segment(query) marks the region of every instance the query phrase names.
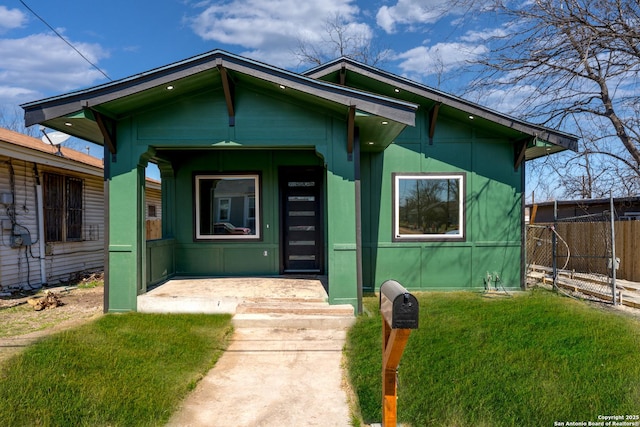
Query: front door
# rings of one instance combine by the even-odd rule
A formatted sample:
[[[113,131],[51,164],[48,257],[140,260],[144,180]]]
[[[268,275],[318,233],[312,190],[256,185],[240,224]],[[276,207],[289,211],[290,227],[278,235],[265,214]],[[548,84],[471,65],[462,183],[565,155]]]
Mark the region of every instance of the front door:
[[[323,267],[323,255],[324,251],[322,221],[323,212],[322,201],[322,169],[315,167],[297,167],[295,168],[281,168],[280,173],[281,214],[282,222],[281,227],[282,269],[283,273],[322,273]]]

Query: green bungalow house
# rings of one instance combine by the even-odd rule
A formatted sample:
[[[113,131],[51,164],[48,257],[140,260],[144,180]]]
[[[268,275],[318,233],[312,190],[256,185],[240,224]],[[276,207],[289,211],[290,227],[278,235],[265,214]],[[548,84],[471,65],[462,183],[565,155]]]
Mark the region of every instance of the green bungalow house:
[[[23,105],[26,125],[42,124],[104,146],[107,237],[106,310],[113,312],[136,310],[136,298],[150,287],[176,276],[274,276],[292,274],[326,275],[330,303],[358,305],[361,289],[374,290],[386,279],[395,279],[411,290],[448,289],[481,289],[490,285],[519,290],[524,279],[523,229],[524,161],[577,146],[577,137],[518,120],[344,57],[301,75],[218,50],[111,83]],[[156,163],[162,173],[162,239],[145,242],[145,168],[150,161]]]

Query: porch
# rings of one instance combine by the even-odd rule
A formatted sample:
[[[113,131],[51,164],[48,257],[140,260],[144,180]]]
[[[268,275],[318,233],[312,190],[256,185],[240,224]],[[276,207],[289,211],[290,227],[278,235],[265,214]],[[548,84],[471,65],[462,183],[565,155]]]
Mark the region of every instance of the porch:
[[[234,315],[233,322],[235,327],[308,328],[313,329],[344,328],[348,327],[355,321],[353,306],[349,304],[328,305],[327,276],[292,277],[288,276],[275,276],[273,277],[176,277],[162,284],[137,297],[137,311],[149,313],[194,313],[217,314],[226,313]]]

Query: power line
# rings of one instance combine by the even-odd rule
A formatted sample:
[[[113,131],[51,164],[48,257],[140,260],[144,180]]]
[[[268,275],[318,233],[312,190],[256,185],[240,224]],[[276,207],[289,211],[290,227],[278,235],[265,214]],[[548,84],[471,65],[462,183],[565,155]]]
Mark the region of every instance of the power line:
[[[70,47],[76,52],[88,63],[110,81],[113,81],[106,73],[90,60],[72,44],[66,39],[46,21],[27,5],[23,0],[19,0],[21,4],[42,22],[62,40]]]

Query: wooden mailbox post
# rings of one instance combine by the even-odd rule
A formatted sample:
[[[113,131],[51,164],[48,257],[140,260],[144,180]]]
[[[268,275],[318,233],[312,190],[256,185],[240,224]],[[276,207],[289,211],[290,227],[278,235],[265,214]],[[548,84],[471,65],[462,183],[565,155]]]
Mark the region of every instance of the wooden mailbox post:
[[[400,284],[392,280],[387,280],[380,286],[380,309],[382,320],[382,338],[383,344],[382,377],[382,427],[392,427],[397,425],[397,371],[400,360],[412,329],[418,329],[418,315],[419,309],[417,299]]]

